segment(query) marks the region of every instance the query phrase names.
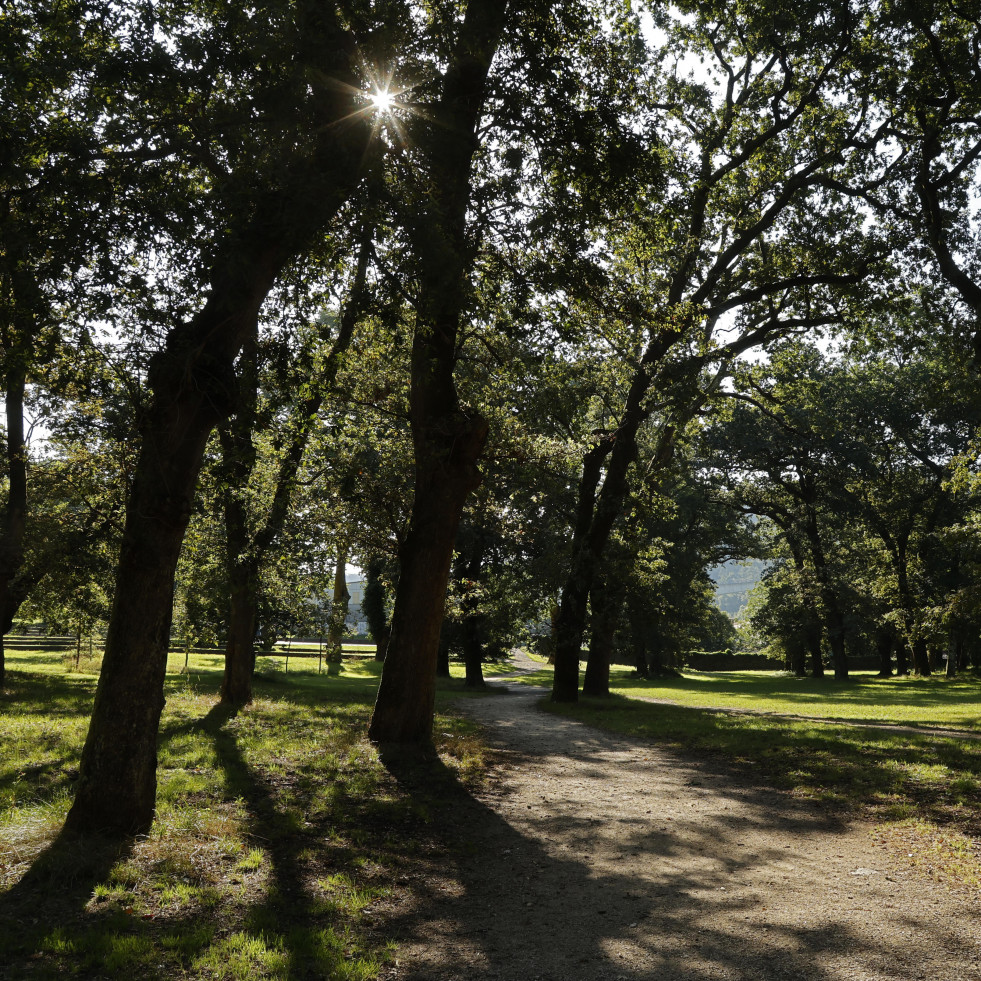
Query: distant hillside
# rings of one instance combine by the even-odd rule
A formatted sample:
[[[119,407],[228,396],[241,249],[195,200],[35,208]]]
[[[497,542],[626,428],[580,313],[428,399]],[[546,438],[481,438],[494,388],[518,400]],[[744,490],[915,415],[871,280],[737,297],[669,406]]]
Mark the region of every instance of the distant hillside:
[[[749,590],[760,580],[767,563],[761,560],[751,559],[747,560],[727,562],[710,570],[710,576],[716,584],[715,602],[719,608],[734,618],[740,616],[747,603]]]

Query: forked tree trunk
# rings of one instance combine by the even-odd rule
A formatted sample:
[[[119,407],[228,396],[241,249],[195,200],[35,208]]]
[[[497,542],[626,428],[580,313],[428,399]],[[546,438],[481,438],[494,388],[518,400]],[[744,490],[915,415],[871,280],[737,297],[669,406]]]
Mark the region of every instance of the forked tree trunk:
[[[588,598],[591,587],[594,564],[577,554],[588,546],[589,536],[603,464],[613,449],[613,442],[606,434],[584,454],[581,474],[578,486],[577,511],[573,534],[573,552],[569,573],[558,605],[552,616],[553,656],[554,669],[552,699],[556,701],[574,701],[578,698],[579,670]]]
[[[258,337],[255,333],[246,339],[239,362],[239,387],[234,416],[220,428],[226,544],[226,569],[230,585],[229,622],[221,700],[233,706],[251,703],[255,661],[255,632],[258,615],[261,568],[287,518],[295,483],[314,422],[336,378],[341,354],[348,349],[365,302],[367,268],[373,225],[366,220],[361,230],[359,254],[352,288],[340,318],[337,335],[319,377],[311,380],[309,394],[296,406],[295,421],[277,470],[271,502],[261,523],[249,513],[243,493],[249,485],[258,459],[255,443],[258,391]]]
[[[630,383],[618,427],[589,452],[584,459],[569,571],[563,588],[557,622],[555,665],[551,698],[553,702],[575,702],[578,698],[579,663],[586,620],[587,600],[614,526],[621,514],[628,487],[628,473],[637,456],[637,432],[653,410],[647,396],[663,359],[685,330],[670,317],[666,317],[664,327],[655,333],[648,342]],[[675,433],[701,405],[701,398],[696,398],[682,407],[676,407],[671,424],[663,428],[648,473],[670,460]],[[608,453],[606,471],[598,494],[599,468]],[[595,451],[599,459],[590,457]]]

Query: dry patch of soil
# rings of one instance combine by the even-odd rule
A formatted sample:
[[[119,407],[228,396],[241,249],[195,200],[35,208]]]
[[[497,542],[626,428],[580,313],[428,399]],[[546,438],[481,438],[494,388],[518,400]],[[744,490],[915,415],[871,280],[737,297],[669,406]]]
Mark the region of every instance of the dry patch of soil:
[[[524,688],[460,706],[484,727],[501,760],[485,788],[474,796],[459,792],[441,804],[432,822],[444,845],[380,914],[379,928],[398,943],[398,954],[383,976],[390,981],[615,981],[713,981],[727,979],[770,981],[981,981],[981,904],[977,895],[952,889],[918,873],[901,854],[877,841],[868,826],[852,823],[761,785],[727,765],[692,759],[537,710],[543,691]]]

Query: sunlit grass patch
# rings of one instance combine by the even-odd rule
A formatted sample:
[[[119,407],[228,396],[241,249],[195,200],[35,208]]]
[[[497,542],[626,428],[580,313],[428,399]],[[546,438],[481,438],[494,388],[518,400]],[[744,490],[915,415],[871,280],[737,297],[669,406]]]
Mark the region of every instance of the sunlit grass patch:
[[[949,680],[941,674],[924,679],[912,676],[881,678],[870,672],[855,672],[846,683],[831,679],[797,678],[783,672],[740,671],[736,672],[705,672],[685,670],[680,678],[640,679],[632,669],[615,666],[611,671],[611,691],[624,697],[665,701],[689,707],[726,709],[882,724],[956,728],[981,731],[981,678],[966,673]],[[552,686],[551,667],[520,678],[521,683]]]
[[[192,656],[189,673],[168,676],[160,733],[156,819],[150,834],[99,863],[84,852],[88,844],[57,842],[58,859],[45,865],[44,899],[25,927],[0,923],[0,961],[14,976],[196,979],[312,977],[366,979],[375,977],[390,954],[390,944],[375,934],[368,912],[413,855],[412,828],[421,828],[425,808],[385,768],[365,736],[381,665],[347,660],[337,677],[299,671],[256,682],[256,702],[235,714],[217,704],[219,670],[201,670]],[[63,673],[63,667],[45,662],[43,672],[14,672],[0,709],[0,895],[18,882],[56,838],[71,802],[96,679]],[[472,725],[442,713],[437,738],[448,772],[477,782],[484,757]],[[85,894],[62,900],[59,888],[66,882],[85,883]]]
[[[981,893],[981,841],[954,829],[942,828],[931,822],[915,817],[876,827],[872,833],[874,838],[894,851],[905,855],[911,865],[934,878],[948,883],[954,882]]]

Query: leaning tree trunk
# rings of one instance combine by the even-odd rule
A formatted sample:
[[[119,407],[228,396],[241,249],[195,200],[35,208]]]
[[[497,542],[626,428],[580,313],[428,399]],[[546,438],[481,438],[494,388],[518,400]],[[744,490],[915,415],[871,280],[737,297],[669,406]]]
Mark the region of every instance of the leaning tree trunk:
[[[466,497],[479,483],[477,461],[486,436],[487,424],[482,418],[471,419],[459,414],[449,449],[438,453],[428,446],[417,446],[416,482],[409,532],[400,550],[400,577],[396,594],[391,633],[369,732],[370,738],[378,743],[430,744],[434,712],[437,650],[445,606],[446,590],[457,530]],[[446,417],[443,433],[451,434],[454,422]],[[424,387],[424,379],[413,383]]]
[[[156,783],[156,748],[171,623],[175,573],[207,437],[234,405],[234,359],[254,327],[261,306],[285,264],[305,252],[347,199],[359,182],[371,127],[358,119],[353,97],[357,53],[350,35],[336,21],[328,6],[319,18],[305,20],[303,41],[317,48],[322,74],[348,80],[349,86],[323,86],[317,93],[324,124],[309,156],[298,157],[294,143],[288,144],[279,181],[273,188],[258,184],[247,219],[226,234],[213,267],[207,303],[195,317],[169,334],[164,349],[152,359],[148,380],[151,399],[145,414],[117,569],[115,593],[92,718],[81,757],[76,796],[65,825],[67,833],[127,836],[148,832],[153,820]],[[329,123],[348,119],[344,130]]]
[[[556,625],[555,666],[551,699],[556,702],[575,702],[578,698],[579,663],[585,627],[588,596],[614,526],[621,513],[628,486],[628,472],[636,457],[637,449],[636,438],[640,427],[650,414],[651,406],[647,398],[657,367],[679,337],[685,334],[669,316],[664,327],[648,343],[632,378],[618,427],[585,455],[569,570],[562,592]],[[651,465],[651,470],[670,460],[676,428],[687,420],[681,417],[687,412],[693,415],[702,401],[697,400],[684,407],[662,431]],[[602,461],[609,454],[601,489],[596,493]]]
[[[415,461],[414,495],[408,533],[400,549],[400,572],[389,644],[368,735],[377,742],[430,745],[434,712],[436,659],[454,543],[464,503],[481,479],[477,464],[487,436],[487,421],[460,407],[453,378],[461,320],[466,306],[474,247],[467,235],[471,174],[488,73],[503,32],[509,3],[498,0],[470,0],[444,76],[439,102],[416,131],[425,183],[407,198],[404,219],[419,266],[420,288],[411,358],[410,415]]]
[[[2,532],[0,536],[0,691],[5,683],[5,660],[3,636],[10,631],[14,617],[24,597],[14,588],[14,581],[23,564],[27,509],[27,450],[24,435],[24,398],[26,383],[26,374],[16,351],[5,350],[4,354],[8,361],[5,374],[6,454],[8,485]]]
[[[205,308],[184,330],[175,333],[151,365],[149,381],[153,397],[141,434],[141,446],[133,481],[116,578],[116,588],[92,719],[83,750],[76,796],[65,825],[69,832],[127,835],[147,833],[153,819],[156,783],[156,746],[170,634],[174,578],[205,445],[213,428],[232,404],[235,383],[233,359],[274,279],[272,256],[261,256],[254,266],[249,290],[229,289],[214,293]],[[211,337],[211,341],[193,345],[192,339]]]
[[[552,619],[553,653],[553,701],[574,701],[578,698],[579,669],[587,604],[594,565],[577,554],[587,546],[603,464],[613,449],[613,441],[605,436],[585,453],[579,482],[576,520],[573,531],[573,556],[569,575],[563,587],[562,596]]]

